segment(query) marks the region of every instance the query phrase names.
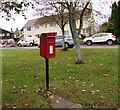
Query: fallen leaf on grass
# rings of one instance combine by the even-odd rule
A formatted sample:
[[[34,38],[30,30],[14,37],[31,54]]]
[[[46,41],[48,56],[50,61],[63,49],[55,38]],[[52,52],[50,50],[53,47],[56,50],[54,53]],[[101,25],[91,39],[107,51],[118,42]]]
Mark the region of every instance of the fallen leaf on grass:
[[[25,89],[21,89],[20,93],[21,91],[21,95],[22,94],[26,92],[26,90]]]
[[[17,91],[10,91],[9,93],[15,94],[19,92]]]
[[[13,108],[17,108],[15,105]]]
[[[90,67],[93,69],[97,69],[99,67],[95,66]]]
[[[73,70],[69,70],[68,72],[72,73],[76,71]]]
[[[99,100],[101,101],[96,101],[97,104],[102,105],[104,104],[104,101]]]
[[[65,83],[62,85],[67,86],[69,85],[69,83]]]
[[[54,95],[52,95],[51,94],[50,99],[53,99],[54,97]]]
[[[54,88],[52,89],[56,90],[56,88]]]
[[[47,94],[48,96],[52,95],[52,93],[48,91],[47,90]]]
[[[86,85],[85,84],[81,84],[81,86],[85,87]]]
[[[85,92],[87,90],[82,90],[82,92]]]
[[[28,104],[25,104],[25,106],[28,106]]]
[[[99,92],[99,90],[96,90],[96,92]]]
[[[108,74],[104,74],[101,76],[111,76]]]
[[[101,99],[104,99],[104,96],[101,96]]]
[[[93,94],[95,94],[95,91],[93,90],[89,91]]]
[[[57,68],[55,67],[49,67],[54,70]]]
[[[95,84],[90,84],[91,87],[95,86],[93,85]]]
[[[59,100],[56,100],[57,103],[60,103]]]
[[[116,93],[120,92],[120,90],[115,90],[109,89],[109,92]]]
[[[25,89],[27,86],[28,85],[24,85]]]
[[[13,89],[15,89],[15,86],[13,86]]]
[[[60,100],[63,98],[59,97]]]

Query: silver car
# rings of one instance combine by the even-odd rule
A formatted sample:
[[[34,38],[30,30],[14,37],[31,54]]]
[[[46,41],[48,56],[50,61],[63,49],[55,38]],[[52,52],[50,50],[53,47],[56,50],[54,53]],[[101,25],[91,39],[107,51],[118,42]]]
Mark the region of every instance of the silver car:
[[[70,36],[64,36],[65,42],[66,47],[74,47],[74,42],[72,37]],[[56,36],[56,46],[62,46],[63,45],[63,41],[62,36]]]

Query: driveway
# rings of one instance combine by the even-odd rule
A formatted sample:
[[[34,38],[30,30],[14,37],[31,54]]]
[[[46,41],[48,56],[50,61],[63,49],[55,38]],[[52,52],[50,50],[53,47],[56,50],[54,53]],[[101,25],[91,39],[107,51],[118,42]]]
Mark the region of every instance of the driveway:
[[[89,46],[85,45],[81,45],[80,48],[120,48],[120,46],[116,45],[109,46],[107,45],[95,45]],[[0,46],[0,49],[40,49],[37,47],[5,47],[1,48]],[[58,48],[62,48],[60,47],[55,47]]]

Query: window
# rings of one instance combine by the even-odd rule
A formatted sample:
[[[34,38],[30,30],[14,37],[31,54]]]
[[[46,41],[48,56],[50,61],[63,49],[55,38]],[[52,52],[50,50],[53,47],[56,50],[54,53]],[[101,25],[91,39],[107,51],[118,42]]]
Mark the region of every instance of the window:
[[[2,34],[2,36],[5,36],[5,34]]]
[[[41,26],[37,25],[36,24],[35,29],[39,29],[40,27]]]
[[[108,36],[108,34],[102,34],[102,36]]]
[[[2,34],[0,34],[0,37],[2,37]]]
[[[102,34],[96,34],[95,37],[102,37]]]
[[[64,35],[69,35],[69,30],[65,30],[67,31],[64,31]]]
[[[83,33],[88,33],[89,31],[89,29],[87,28],[83,28]]]
[[[50,24],[50,27],[52,27],[56,26],[56,24]]]
[[[27,31],[31,31],[31,27],[27,27]]]
[[[33,37],[30,35],[26,36],[29,37]]]
[[[89,17],[90,16],[85,16],[84,19],[84,21],[88,21]]]
[[[56,39],[62,39],[62,36],[56,36]]]
[[[10,33],[5,34],[8,36],[10,36]]]
[[[34,35],[38,38],[40,38],[40,34],[38,34]]]

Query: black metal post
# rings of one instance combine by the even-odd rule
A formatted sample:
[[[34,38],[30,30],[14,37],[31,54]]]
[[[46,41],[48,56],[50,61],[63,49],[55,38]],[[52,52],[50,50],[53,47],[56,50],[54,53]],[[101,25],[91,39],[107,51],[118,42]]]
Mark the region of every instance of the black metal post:
[[[46,91],[49,91],[49,59],[47,58],[45,58],[46,62],[45,60],[46,64]]]

